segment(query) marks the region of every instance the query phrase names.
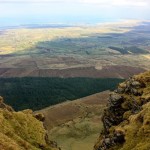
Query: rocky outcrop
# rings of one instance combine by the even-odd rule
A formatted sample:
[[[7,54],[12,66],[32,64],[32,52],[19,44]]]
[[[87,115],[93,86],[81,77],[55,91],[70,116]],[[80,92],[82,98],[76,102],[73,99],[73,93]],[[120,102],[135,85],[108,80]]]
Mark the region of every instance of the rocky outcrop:
[[[33,116],[33,111],[29,109],[24,111],[16,112],[9,106],[5,104],[4,105],[3,99],[4,98],[0,97],[0,149],[3,150],[60,150],[60,148],[58,148],[57,143],[52,141],[49,141],[47,133],[43,125],[44,117],[42,114],[35,114]]]
[[[139,149],[140,150],[149,150],[150,148],[150,144],[147,139],[150,139],[150,86],[150,72],[146,72],[146,73],[135,76],[127,80],[123,83],[121,83],[115,91],[111,93],[109,99],[107,107],[104,111],[102,119],[104,128],[97,142],[94,147],[95,150],[127,150],[131,149],[135,150]],[[140,144],[141,149],[137,147],[139,147]]]
[[[45,116],[41,113],[38,113],[34,114],[34,117],[40,121],[44,122],[45,120]]]

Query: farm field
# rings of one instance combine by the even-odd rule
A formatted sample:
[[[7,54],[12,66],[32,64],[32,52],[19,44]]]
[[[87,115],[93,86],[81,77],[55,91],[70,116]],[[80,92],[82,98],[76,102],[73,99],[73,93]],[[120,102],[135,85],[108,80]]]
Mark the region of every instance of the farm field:
[[[118,23],[110,23],[93,26],[86,26],[52,27],[47,27],[43,28],[38,26],[34,28],[24,26],[12,29],[1,29],[0,40],[0,77],[24,77],[26,76],[41,77],[105,77],[126,78],[133,75],[144,71],[150,69],[150,22],[128,21]]]

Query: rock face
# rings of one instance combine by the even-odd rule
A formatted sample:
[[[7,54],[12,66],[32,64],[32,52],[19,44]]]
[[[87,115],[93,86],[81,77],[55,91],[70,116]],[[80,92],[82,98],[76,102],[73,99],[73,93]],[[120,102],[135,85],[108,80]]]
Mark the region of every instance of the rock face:
[[[60,150],[60,148],[58,148],[56,143],[48,140],[47,132],[45,129],[41,120],[43,121],[44,120],[44,116],[41,114],[33,115],[33,114],[32,110],[26,110],[18,112],[16,112],[9,106],[5,104],[4,105],[3,99],[4,98],[0,97],[0,150]]]
[[[104,111],[102,119],[104,128],[97,142],[94,147],[95,150],[146,150],[150,150],[150,140],[149,142],[150,136],[150,72],[146,72],[146,73],[135,76],[120,84],[116,90],[110,94],[110,95],[107,107]]]

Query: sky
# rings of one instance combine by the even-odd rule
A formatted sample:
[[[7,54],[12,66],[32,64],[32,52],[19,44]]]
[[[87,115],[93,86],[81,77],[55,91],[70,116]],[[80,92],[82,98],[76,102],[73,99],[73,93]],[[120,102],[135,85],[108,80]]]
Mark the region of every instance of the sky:
[[[51,23],[78,24],[94,24],[104,22],[114,22],[120,20],[130,19],[145,20],[150,20],[150,0],[0,0],[0,26],[4,26],[24,24],[46,24]]]

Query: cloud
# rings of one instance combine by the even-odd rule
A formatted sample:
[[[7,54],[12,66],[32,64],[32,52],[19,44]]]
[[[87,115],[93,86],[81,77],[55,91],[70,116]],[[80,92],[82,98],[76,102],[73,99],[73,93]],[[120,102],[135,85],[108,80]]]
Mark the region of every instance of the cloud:
[[[136,0],[114,0],[112,4],[118,6],[146,6],[150,3],[146,0],[138,0],[140,1]]]
[[[119,6],[143,6],[141,7],[146,6],[148,6],[150,4],[149,0],[79,0],[81,4],[82,3],[89,3],[93,4],[91,3],[95,4],[104,5]]]
[[[142,7],[148,6],[150,5],[150,1],[148,0],[0,0],[0,3],[69,3],[84,4],[95,4],[99,5],[114,6],[133,6],[131,7],[135,6]]]

